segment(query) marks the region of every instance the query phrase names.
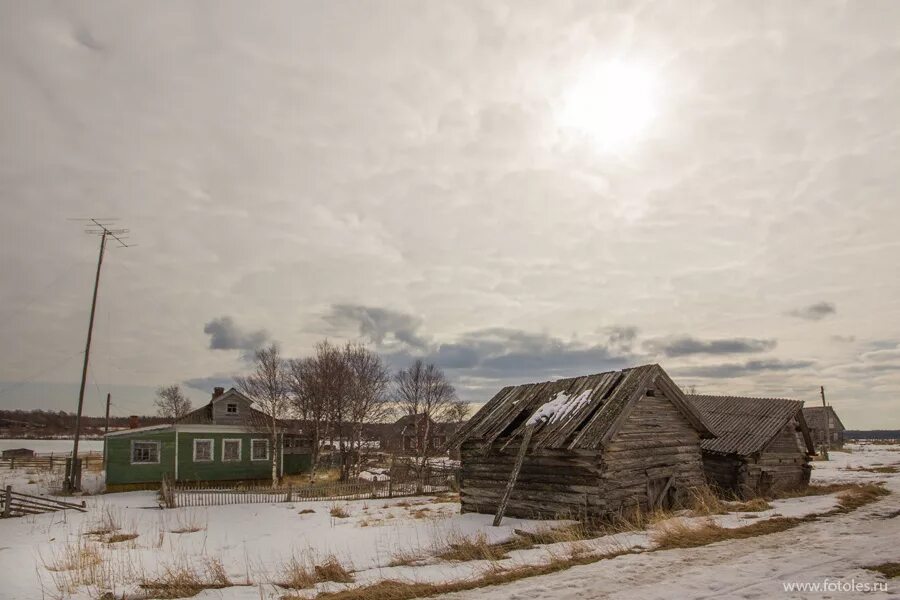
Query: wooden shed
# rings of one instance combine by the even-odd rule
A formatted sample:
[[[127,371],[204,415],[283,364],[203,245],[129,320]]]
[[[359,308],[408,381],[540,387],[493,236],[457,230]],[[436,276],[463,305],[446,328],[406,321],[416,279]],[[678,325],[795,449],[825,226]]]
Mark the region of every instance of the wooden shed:
[[[804,407],[803,413],[814,444],[818,447],[841,448],[845,442],[844,437],[845,427],[831,405],[825,407],[819,406]]]
[[[2,458],[6,459],[11,458],[32,458],[35,454],[34,450],[26,448],[17,448],[13,449],[2,450]]]
[[[497,514],[499,506],[505,506],[505,515],[535,518],[602,517],[626,508],[667,506],[692,487],[704,484],[701,462],[700,440],[713,435],[676,385],[657,364],[549,382],[504,387],[450,439],[450,446],[461,446],[461,511]]]
[[[779,490],[806,486],[809,482],[811,469],[809,462],[814,449],[804,418],[802,401],[786,399],[699,395],[687,396],[718,437],[702,441],[704,469],[708,482],[723,491],[730,492],[742,497],[749,497]]]

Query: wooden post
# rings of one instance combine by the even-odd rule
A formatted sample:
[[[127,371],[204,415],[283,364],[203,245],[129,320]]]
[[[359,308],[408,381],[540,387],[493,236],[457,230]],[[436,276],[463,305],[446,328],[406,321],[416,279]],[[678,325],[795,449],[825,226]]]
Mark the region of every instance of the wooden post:
[[[15,456],[11,456],[10,461],[10,470],[14,470],[15,468]]]
[[[2,516],[5,518],[10,517],[11,509],[12,493],[12,489],[10,485],[7,485],[5,491],[5,495],[3,511]]]
[[[293,490],[293,486],[292,484],[288,486],[288,490],[286,500],[286,502],[291,502],[292,500]]]
[[[831,435],[830,426],[830,417],[825,398],[824,386],[820,386],[820,392],[822,400],[824,415],[824,457],[827,461],[830,448],[830,439]]]
[[[527,448],[535,426],[533,424],[526,427],[515,463],[504,493],[493,522],[493,526],[498,527],[501,522],[524,459],[527,452]]]

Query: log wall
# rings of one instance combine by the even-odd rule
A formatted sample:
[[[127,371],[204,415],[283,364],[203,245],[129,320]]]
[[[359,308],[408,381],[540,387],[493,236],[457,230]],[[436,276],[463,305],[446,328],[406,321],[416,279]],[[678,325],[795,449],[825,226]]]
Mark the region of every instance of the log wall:
[[[637,506],[648,508],[652,489],[659,490],[671,476],[672,481],[666,496],[674,499],[685,493],[687,489],[704,483],[698,434],[679,410],[658,391],[655,397],[646,396],[637,401],[619,430],[599,451],[550,449],[530,450],[524,461],[507,507],[506,515],[530,518],[552,518],[589,516],[602,516],[618,510]],[[493,514],[497,508],[512,470],[519,446],[513,443],[501,450],[499,440],[487,454],[482,453],[483,440],[466,441],[461,447],[461,511]]]

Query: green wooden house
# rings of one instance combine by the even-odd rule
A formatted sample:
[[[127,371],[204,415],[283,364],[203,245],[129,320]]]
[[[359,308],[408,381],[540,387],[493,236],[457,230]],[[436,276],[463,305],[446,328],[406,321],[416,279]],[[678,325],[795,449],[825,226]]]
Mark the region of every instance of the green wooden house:
[[[300,431],[290,431],[282,425],[273,446],[265,421],[268,417],[252,407],[252,401],[235,389],[215,388],[210,402],[171,424],[131,429],[109,433],[106,437],[106,487],[111,491],[157,485],[168,475],[175,480],[201,482],[271,479],[273,459],[280,476],[307,472],[311,464],[311,447],[309,438]]]

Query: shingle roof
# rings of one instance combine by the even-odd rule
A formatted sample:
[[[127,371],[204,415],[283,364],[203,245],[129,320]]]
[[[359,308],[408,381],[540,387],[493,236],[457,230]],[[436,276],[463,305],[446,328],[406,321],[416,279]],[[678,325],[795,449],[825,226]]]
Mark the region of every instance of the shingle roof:
[[[688,395],[687,399],[698,409],[718,437],[701,441],[702,449],[713,452],[728,454],[749,455],[762,450],[792,418],[796,417],[802,421],[802,401],[773,398],[754,398],[730,396]],[[813,451],[808,433],[804,430],[804,436],[809,452]]]
[[[513,439],[524,434],[528,422],[532,417],[537,422],[529,445],[534,448],[595,449],[614,434],[628,413],[628,408],[643,395],[646,388],[654,384],[663,389],[703,437],[712,436],[699,413],[685,400],[683,394],[658,364],[546,382],[505,387],[481,408],[448,442],[448,446],[457,446],[468,439],[481,439],[488,445],[499,439]],[[557,403],[547,408],[551,402]]]
[[[825,421],[826,407],[816,406],[812,406],[803,408],[803,413],[808,426],[813,429],[817,429],[821,430],[825,429]],[[827,408],[830,413],[831,424],[833,430],[836,425],[839,430],[844,430],[845,428],[832,407],[828,406]]]

